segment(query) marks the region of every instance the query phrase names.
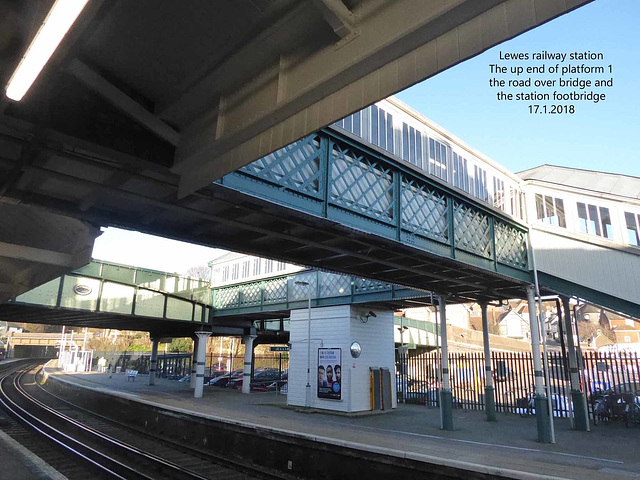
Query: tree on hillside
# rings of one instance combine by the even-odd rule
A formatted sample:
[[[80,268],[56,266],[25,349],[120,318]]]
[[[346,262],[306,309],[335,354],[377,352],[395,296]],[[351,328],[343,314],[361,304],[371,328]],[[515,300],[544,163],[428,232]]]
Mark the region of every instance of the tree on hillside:
[[[192,278],[196,278],[202,280],[209,281],[211,277],[211,271],[209,267],[204,265],[197,266],[191,267],[186,271],[186,275]]]
[[[188,353],[193,351],[193,340],[190,338],[185,338],[179,337],[177,338],[173,338],[171,343],[168,344],[167,351],[173,353]]]

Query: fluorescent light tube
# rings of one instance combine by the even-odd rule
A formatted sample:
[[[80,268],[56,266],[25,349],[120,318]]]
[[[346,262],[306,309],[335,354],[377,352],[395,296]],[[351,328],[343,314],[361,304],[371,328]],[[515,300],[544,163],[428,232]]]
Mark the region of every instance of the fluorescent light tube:
[[[89,0],[56,0],[53,6],[7,85],[6,92],[7,97],[16,101],[20,101],[31,86],[64,37],[84,8]]]

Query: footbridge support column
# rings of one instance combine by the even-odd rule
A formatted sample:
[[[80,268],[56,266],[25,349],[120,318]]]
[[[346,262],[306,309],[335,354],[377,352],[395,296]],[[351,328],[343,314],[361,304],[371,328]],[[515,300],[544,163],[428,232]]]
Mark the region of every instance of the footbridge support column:
[[[543,371],[540,347],[540,332],[535,299],[535,290],[533,285],[528,285],[526,289],[529,313],[532,347],[532,353],[534,368],[535,388],[534,399],[537,422],[538,440],[541,443],[551,443],[551,420],[549,416],[548,405],[548,400],[546,396],[543,379]]]
[[[442,388],[440,394],[441,430],[454,430],[453,421],[453,402],[452,393],[450,385],[450,379],[448,353],[446,319],[446,297],[442,296],[438,296],[438,300],[440,316],[440,329],[441,341],[442,363]]]
[[[190,386],[191,389],[194,389],[196,385],[197,355],[198,348],[199,344],[199,339],[195,334],[192,338],[194,343],[193,344],[193,350],[191,362]]]
[[[496,421],[497,419],[495,403],[495,393],[493,383],[490,346],[488,322],[487,303],[481,303],[483,338],[485,366],[485,400],[487,421]]]
[[[201,398],[203,395],[204,375],[206,354],[207,340],[211,333],[206,331],[199,331],[194,333],[198,339],[197,343],[196,360],[197,360],[196,364],[195,385],[194,398]]]
[[[570,372],[570,385],[573,408],[574,420],[574,430],[589,431],[587,415],[587,406],[586,399],[580,388],[580,384],[578,372],[578,364],[575,344],[574,340],[571,316],[571,309],[568,297],[561,297],[563,308],[563,317],[567,341],[569,366]]]
[[[148,384],[151,386],[155,385],[156,374],[157,368],[158,350],[158,346],[159,342],[157,338],[152,338],[152,348],[150,360],[149,373],[149,379]]]
[[[243,376],[242,393],[246,394],[250,393],[251,379],[253,361],[254,341],[257,337],[256,335],[247,335],[243,337],[243,341],[245,345],[244,366],[243,372]]]

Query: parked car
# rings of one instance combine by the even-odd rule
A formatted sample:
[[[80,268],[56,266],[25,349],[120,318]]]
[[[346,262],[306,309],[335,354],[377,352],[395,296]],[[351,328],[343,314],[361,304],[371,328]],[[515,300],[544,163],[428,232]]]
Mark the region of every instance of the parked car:
[[[273,381],[279,379],[280,373],[278,369],[270,367],[261,367],[254,370],[253,380],[257,382],[264,381]]]
[[[243,382],[243,378],[231,378],[227,385],[227,388],[238,390],[242,389]]]
[[[242,377],[243,371],[241,370],[236,370],[230,373],[225,373],[216,377],[211,378],[211,380],[205,384],[207,385],[220,387],[223,388],[228,387],[229,382]]]

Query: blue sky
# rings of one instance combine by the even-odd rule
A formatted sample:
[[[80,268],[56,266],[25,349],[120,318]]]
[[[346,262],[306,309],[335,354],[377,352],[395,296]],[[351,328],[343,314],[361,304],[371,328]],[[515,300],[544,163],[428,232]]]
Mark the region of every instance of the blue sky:
[[[640,135],[640,31],[637,23],[640,18],[640,0],[596,0],[591,3],[485,52],[402,92],[397,97],[494,160],[515,172],[545,163],[640,176],[640,156],[637,145]],[[592,51],[604,53],[606,64],[613,64],[614,87],[604,90],[608,98],[603,103],[577,102],[575,115],[532,115],[528,113],[527,102],[497,102],[495,89],[489,87],[489,64],[498,61],[499,50],[513,52],[531,52],[545,50],[552,52]]]

